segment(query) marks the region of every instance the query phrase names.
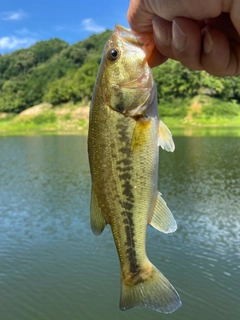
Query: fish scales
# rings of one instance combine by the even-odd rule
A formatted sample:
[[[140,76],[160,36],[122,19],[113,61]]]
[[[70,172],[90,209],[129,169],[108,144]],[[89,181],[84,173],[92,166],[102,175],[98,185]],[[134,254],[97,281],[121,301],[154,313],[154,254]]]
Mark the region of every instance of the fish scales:
[[[139,83],[135,83],[135,78],[121,80],[123,89],[119,88],[119,83],[113,82],[121,72],[121,64],[117,65],[112,73],[112,82],[109,82],[106,66],[110,49],[113,55],[118,54],[123,57],[124,45],[121,41],[121,34],[117,38],[115,34],[106,45],[94,90],[94,97],[91,104],[88,143],[88,147],[92,181],[91,220],[92,231],[96,234],[101,234],[106,224],[110,224],[120,261],[122,285],[120,308],[124,310],[134,307],[149,307],[161,312],[171,312],[180,306],[180,299],[175,290],[168,281],[149,261],[146,254],[146,236],[147,224],[150,223],[158,229],[158,220],[154,218],[154,211],[159,198],[157,191],[158,143],[159,126],[156,91],[149,68],[145,62],[144,71],[147,75],[136,78]],[[117,26],[115,33],[126,33],[133,41],[137,41],[127,29]],[[138,90],[137,85],[145,81],[149,88]],[[141,103],[137,104],[138,96],[148,106],[141,109]],[[170,216],[168,223],[174,225],[175,220]],[[139,60],[141,66],[143,57],[144,53]],[[136,97],[132,98],[135,94],[135,85],[137,90]],[[129,60],[125,66],[129,67]],[[161,230],[165,232],[171,231]]]
[[[141,214],[153,209],[148,205],[154,202],[153,191],[156,188],[157,180],[154,169],[158,160],[158,154],[153,153],[148,154],[132,148],[132,136],[136,125],[136,121],[132,119],[124,117],[114,111],[109,110],[107,106],[101,106],[98,110],[99,114],[93,114],[92,121],[96,121],[93,135],[95,141],[101,141],[100,136],[104,135],[105,143],[100,142],[93,145],[93,154],[98,165],[98,169],[93,174],[93,188],[97,197],[102,200],[102,210],[107,220],[111,225],[113,232],[114,238],[121,261],[128,261],[130,265],[123,264],[123,273],[125,278],[129,278],[130,275],[140,271],[133,268],[139,266],[138,260],[144,261],[145,255],[145,239],[147,219],[147,215]],[[157,125],[149,127],[148,139],[144,142],[149,144],[150,150],[156,142]],[[101,107],[106,109],[104,113],[107,117],[98,121],[98,117],[102,115]],[[133,228],[137,228],[142,237],[137,237]],[[152,178],[146,181],[146,175]],[[103,160],[102,154],[106,155]],[[104,184],[104,190],[101,188]]]

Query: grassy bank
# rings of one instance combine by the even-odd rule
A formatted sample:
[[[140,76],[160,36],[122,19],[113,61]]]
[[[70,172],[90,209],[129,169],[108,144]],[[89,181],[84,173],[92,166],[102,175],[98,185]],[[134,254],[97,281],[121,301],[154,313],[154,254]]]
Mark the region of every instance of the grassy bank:
[[[0,115],[0,134],[22,133],[43,132],[57,132],[55,133],[62,132],[69,133],[73,132],[81,134],[87,134],[89,107],[87,106],[75,105],[71,103],[67,104],[58,106],[53,108],[50,104],[42,104],[28,109],[18,115],[10,114],[11,115],[5,114]]]
[[[213,98],[209,96],[203,95],[199,95],[192,99],[188,99],[182,100],[176,99],[170,103],[162,103],[159,108],[159,112],[161,117],[170,126],[236,126],[240,126],[240,105],[235,102],[224,102],[219,99]]]
[[[0,114],[0,134],[10,134],[17,133],[21,134],[37,132],[76,133],[83,134],[87,134],[88,123],[89,107],[78,104],[70,103],[54,107],[49,104],[42,104],[28,109],[18,115],[10,114]],[[184,131],[191,132],[189,128],[218,127],[240,127],[240,105],[233,102],[223,102],[220,100],[206,96],[198,96],[194,98],[182,100],[175,99],[172,103],[162,103],[159,107],[159,113],[164,122],[173,130],[179,128],[184,128]]]

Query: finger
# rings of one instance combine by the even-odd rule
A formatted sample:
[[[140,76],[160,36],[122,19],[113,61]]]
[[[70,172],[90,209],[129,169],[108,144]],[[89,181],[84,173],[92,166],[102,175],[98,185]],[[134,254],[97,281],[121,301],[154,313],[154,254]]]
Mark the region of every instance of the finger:
[[[232,4],[233,0],[224,0],[226,1],[214,0],[208,1],[207,6],[205,1],[187,0],[161,0],[155,1],[131,0],[130,3],[128,13],[127,15],[129,23],[132,29],[139,32],[151,32],[151,21],[155,14],[166,20],[171,21],[177,17],[187,17],[196,21],[200,20],[219,16],[222,11],[229,12]],[[236,21],[239,21],[239,16],[240,8],[236,8]],[[229,2],[229,5],[222,7],[227,2]]]
[[[151,58],[149,61],[149,65],[152,67],[157,66],[157,65],[162,63],[168,59],[166,58],[173,58],[171,47],[171,42],[172,36],[171,31],[172,27],[172,23],[163,19],[159,18],[161,17],[155,16],[152,22],[153,26],[153,31],[155,46],[156,46],[152,53]]]
[[[232,76],[240,74],[240,44],[235,41],[229,41],[227,37],[221,30],[215,29],[211,29],[208,27],[203,30],[204,37],[203,42],[203,50],[201,58],[201,63],[204,69],[209,73],[216,76]]]
[[[201,48],[202,44],[201,35],[201,28],[198,22],[185,18],[176,18],[172,23],[156,16],[153,21],[153,28],[155,39],[156,46],[161,54],[168,57],[179,61],[185,66],[191,69],[198,70],[202,69],[200,58],[201,58]]]
[[[233,1],[232,6],[230,12],[231,20],[234,26],[237,31],[239,36],[240,36],[240,25],[239,21],[240,11],[240,2],[238,1]]]
[[[143,46],[142,47],[146,55],[146,59],[150,67],[154,67],[161,64],[167,60],[167,57],[163,56],[157,49],[155,45],[154,37],[153,33],[142,33],[134,31],[133,32],[139,42],[143,44]]]
[[[201,60],[202,38],[201,29],[199,23],[190,19],[184,18],[177,18],[173,21],[172,28],[172,50],[174,58],[180,62],[185,66],[190,69],[197,70],[202,70]]]
[[[168,57],[161,54],[156,47],[155,47],[152,52],[148,60],[148,63],[151,68],[155,67],[162,64],[163,63],[168,59]]]
[[[222,13],[221,15],[215,18],[209,19],[205,19],[205,26],[208,26],[213,29],[218,29],[223,31],[227,37],[227,38],[240,43],[240,33],[238,33],[238,32],[232,21],[229,13]]]
[[[152,32],[152,20],[154,16],[155,15],[153,11],[146,10],[144,6],[144,1],[135,0],[131,0],[127,14],[127,18],[130,25],[131,29],[137,32]]]
[[[163,19],[157,16],[155,16],[152,22],[153,26],[154,39],[156,47],[161,54],[170,58],[173,58],[172,47],[171,49],[172,35],[172,22]]]

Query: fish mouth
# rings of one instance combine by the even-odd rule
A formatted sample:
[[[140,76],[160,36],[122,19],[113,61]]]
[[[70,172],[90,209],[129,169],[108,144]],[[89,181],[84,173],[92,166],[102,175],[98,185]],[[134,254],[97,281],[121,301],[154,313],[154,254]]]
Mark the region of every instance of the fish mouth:
[[[144,45],[143,41],[141,41],[141,37],[137,34],[136,34],[130,29],[122,26],[118,24],[117,24],[114,29],[114,33],[115,33],[117,37],[121,38],[125,41],[137,46],[141,47],[145,46]]]
[[[141,36],[137,34],[130,29],[117,24],[114,29],[114,34],[118,37],[123,41],[135,46],[137,46],[141,48],[145,54],[145,57],[142,62],[143,71],[142,73],[138,78],[128,82],[122,82],[119,87],[124,87],[130,89],[143,88],[147,89],[152,87],[153,83],[152,79],[150,75],[151,72],[147,63],[147,59],[148,57],[145,50],[146,44],[142,40],[145,35]]]
[[[141,47],[144,52],[146,57],[144,60],[146,63],[150,57],[155,47],[154,36],[153,38],[153,33],[139,33],[132,30],[128,28],[124,27],[119,24],[117,24],[114,29],[114,34],[115,32],[116,36],[121,38],[125,41],[136,46]]]
[[[118,24],[115,27],[113,35],[112,42],[118,46],[119,46],[120,50],[123,48],[123,54],[129,50],[129,55],[130,59],[135,59],[134,53],[136,52],[138,56],[137,68],[132,75],[124,78],[116,84],[111,83],[111,87],[116,90],[117,95],[120,97],[127,97],[125,102],[121,101],[120,105],[125,105],[124,110],[121,111],[122,114],[127,117],[132,117],[140,115],[146,110],[148,106],[148,102],[152,100],[152,95],[154,84],[154,82],[151,70],[147,62],[147,56],[145,50],[145,44],[140,36],[136,35],[133,31]]]

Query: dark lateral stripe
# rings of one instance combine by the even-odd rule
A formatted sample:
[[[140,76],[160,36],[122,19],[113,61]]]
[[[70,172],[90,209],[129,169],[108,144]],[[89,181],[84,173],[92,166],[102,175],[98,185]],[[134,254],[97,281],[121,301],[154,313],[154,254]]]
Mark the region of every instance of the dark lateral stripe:
[[[119,175],[120,180],[127,180],[131,178],[131,174],[128,172],[126,172]]]
[[[126,201],[122,203],[124,208],[127,208],[125,209],[129,211],[132,210],[134,206],[133,205],[131,202]]]
[[[116,166],[116,170],[122,172],[128,172],[132,170],[134,168],[132,166],[128,166],[124,167],[120,166]]]
[[[126,166],[130,166],[132,163],[133,162],[129,159],[120,159],[122,160],[118,160],[117,163],[116,161],[117,165],[121,165],[122,164]]]
[[[133,191],[133,187],[131,183],[132,176],[131,171],[133,168],[133,164],[131,156],[132,152],[131,147],[131,140],[129,139],[127,127],[123,120],[121,123],[120,120],[116,126],[118,138],[119,138],[122,144],[121,148],[119,148],[119,152],[120,160],[117,161],[116,169],[119,173],[119,179],[121,183],[122,191],[125,200],[120,202],[122,209],[121,216],[122,214],[123,220],[124,228],[126,236],[126,240],[125,244],[126,250],[126,256],[128,260],[129,266],[129,271],[133,278],[140,272],[140,267],[137,261],[136,251],[135,244],[135,232],[134,227],[133,214],[132,210],[134,206],[135,201]]]
[[[124,154],[127,155],[129,155],[131,152],[131,148],[130,150],[128,146],[126,146],[121,148],[120,147],[119,151]]]

